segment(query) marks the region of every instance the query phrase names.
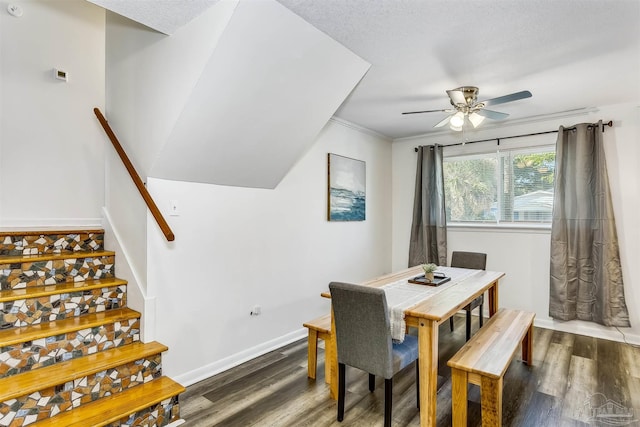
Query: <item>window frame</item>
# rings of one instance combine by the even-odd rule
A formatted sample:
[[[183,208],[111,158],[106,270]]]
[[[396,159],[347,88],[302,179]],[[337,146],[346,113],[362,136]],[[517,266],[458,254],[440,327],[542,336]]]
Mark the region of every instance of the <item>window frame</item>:
[[[453,147],[448,151],[445,145],[444,161],[466,160],[481,159],[491,157],[496,159],[497,174],[500,167],[500,163],[506,155],[510,157],[520,154],[532,154],[556,151],[556,134],[542,136],[528,136],[514,139],[517,140],[507,142],[497,139],[488,142],[476,143],[477,147],[471,147],[472,143]],[[551,229],[551,222],[503,221],[498,216],[495,221],[447,221],[447,227],[453,230],[458,229],[493,230],[533,232],[549,233]],[[501,211],[503,198],[500,190],[503,186],[502,180],[496,175],[497,203]]]

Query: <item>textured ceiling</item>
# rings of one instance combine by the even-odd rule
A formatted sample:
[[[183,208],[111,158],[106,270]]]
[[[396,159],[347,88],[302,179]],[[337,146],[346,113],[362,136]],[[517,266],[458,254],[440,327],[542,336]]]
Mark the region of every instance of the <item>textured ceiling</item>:
[[[368,73],[336,113],[338,117],[393,138],[407,137],[434,131],[433,126],[447,114],[441,113],[401,116],[402,111],[442,109],[450,106],[445,90],[465,85],[479,86],[481,100],[529,89],[534,97],[491,108],[510,114],[509,121],[571,110],[627,102],[640,102],[640,0],[540,0],[518,1],[494,0],[278,0],[284,5],[373,65]]]
[[[433,126],[446,116],[445,112],[402,116],[403,111],[442,109],[451,107],[445,91],[461,86],[479,86],[479,101],[523,90],[532,91],[532,98],[496,106],[491,109],[511,114],[507,120],[522,119],[611,104],[640,101],[640,0],[537,0],[519,1],[495,0],[277,0],[282,4],[372,65],[367,74],[334,115],[338,117],[392,138],[408,137],[434,131]],[[166,34],[171,34],[218,0],[89,0]]]
[[[218,1],[219,0],[191,0],[185,1],[169,0],[89,0],[90,2],[112,11],[149,27],[157,31],[168,35],[172,34],[179,28],[192,20]]]

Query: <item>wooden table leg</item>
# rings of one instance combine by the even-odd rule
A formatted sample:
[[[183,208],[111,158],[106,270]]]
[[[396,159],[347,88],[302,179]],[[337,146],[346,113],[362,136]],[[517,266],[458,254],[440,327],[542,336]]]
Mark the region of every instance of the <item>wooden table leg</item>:
[[[428,427],[436,426],[436,418],[437,410],[436,406],[437,398],[438,342],[438,325],[436,321],[425,319],[419,319],[418,325],[419,359],[420,404],[420,427]]]
[[[488,290],[489,304],[489,311],[490,317],[494,315],[497,312],[498,308],[498,281],[495,281],[492,285]]]
[[[468,398],[467,394],[468,386],[468,376],[467,372],[459,369],[451,368],[452,394],[452,427],[467,427],[467,418]]]
[[[329,365],[329,374],[328,378],[330,391],[330,399],[337,400],[338,394],[338,369],[337,346],[335,322],[333,313],[333,309],[331,309],[331,332],[332,330],[331,338],[325,342],[325,345],[328,350],[325,354],[325,363]],[[325,374],[328,372],[325,369]]]
[[[498,427],[502,425],[502,403],[503,381],[502,377],[495,379],[484,376],[481,377],[481,409],[482,427]]]

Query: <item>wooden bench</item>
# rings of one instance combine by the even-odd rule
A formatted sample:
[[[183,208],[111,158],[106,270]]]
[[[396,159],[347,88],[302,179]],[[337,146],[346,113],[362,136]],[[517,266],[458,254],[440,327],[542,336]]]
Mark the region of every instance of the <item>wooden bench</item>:
[[[503,377],[518,347],[522,342],[522,359],[527,365],[532,365],[533,359],[532,346],[534,313],[507,309],[500,309],[447,363],[451,367],[452,385],[452,427],[467,427],[467,393],[468,383],[472,383],[480,386],[482,426],[501,426],[502,418],[502,401]]]
[[[326,315],[302,324],[309,330],[308,337],[308,377],[316,380],[318,339],[321,339],[325,341],[325,354],[330,351],[331,346],[327,344],[332,339],[331,324],[331,314]],[[325,363],[325,382],[330,383],[330,376],[329,372],[330,368],[329,364]]]

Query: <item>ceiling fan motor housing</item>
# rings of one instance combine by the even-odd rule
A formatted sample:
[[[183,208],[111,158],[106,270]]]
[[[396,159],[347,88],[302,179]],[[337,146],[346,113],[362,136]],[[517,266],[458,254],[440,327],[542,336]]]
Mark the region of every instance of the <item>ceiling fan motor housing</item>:
[[[461,112],[466,115],[478,111],[484,107],[484,103],[478,103],[477,98],[479,91],[478,87],[472,86],[463,86],[447,92],[450,94],[450,103],[454,106],[456,110]],[[461,102],[460,96],[451,94],[455,92],[459,93],[464,97],[464,102]]]
[[[464,97],[466,104],[459,103],[455,104],[453,100],[450,100],[452,105],[458,107],[473,106],[478,97],[479,91],[478,87],[470,86],[463,86],[452,90],[455,91],[461,92]]]

